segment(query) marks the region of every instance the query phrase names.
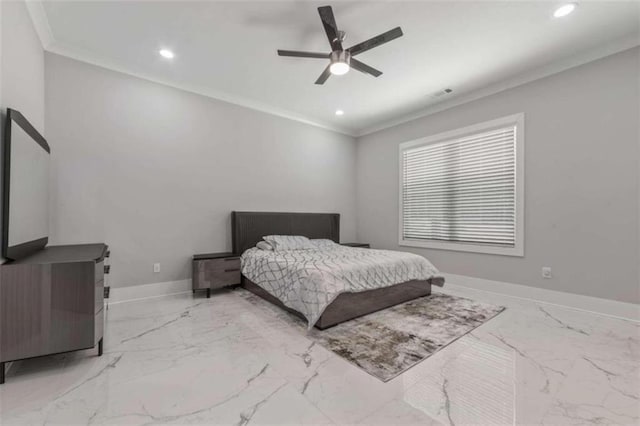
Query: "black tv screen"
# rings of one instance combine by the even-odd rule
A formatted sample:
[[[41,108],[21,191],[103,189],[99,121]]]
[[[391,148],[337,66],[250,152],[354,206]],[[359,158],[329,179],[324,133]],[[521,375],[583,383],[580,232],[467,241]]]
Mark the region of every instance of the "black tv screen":
[[[49,228],[49,166],[50,148],[43,136],[36,130],[20,112],[8,108],[5,130],[3,157],[3,220],[2,253],[5,258],[16,260],[44,248],[48,242]]]

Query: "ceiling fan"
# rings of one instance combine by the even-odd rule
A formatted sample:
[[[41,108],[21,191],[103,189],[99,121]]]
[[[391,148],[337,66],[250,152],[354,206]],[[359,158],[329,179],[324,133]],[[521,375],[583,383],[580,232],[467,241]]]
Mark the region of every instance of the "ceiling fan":
[[[363,73],[378,77],[382,74],[382,72],[359,61],[353,57],[366,51],[395,39],[403,35],[401,28],[397,27],[384,33],[346,49],[343,49],[342,43],[345,38],[345,32],[338,30],[334,15],[331,6],[318,7],[318,11],[332,50],[331,53],[323,53],[283,50],[278,50],[278,56],[309,58],[329,59],[330,62],[315,83],[320,85],[325,83],[331,74],[338,75],[346,74],[351,67]]]

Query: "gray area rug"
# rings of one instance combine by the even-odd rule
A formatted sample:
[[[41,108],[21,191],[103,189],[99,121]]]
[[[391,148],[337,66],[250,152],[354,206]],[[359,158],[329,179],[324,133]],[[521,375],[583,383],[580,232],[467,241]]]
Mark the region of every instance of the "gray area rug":
[[[385,382],[404,372],[502,312],[506,308],[441,293],[434,294],[420,298],[343,323],[323,331],[315,329],[307,333],[307,337]],[[305,323],[297,317],[244,290],[243,294],[252,304],[261,305],[265,304],[282,313],[281,317],[297,327],[302,332],[306,332]]]

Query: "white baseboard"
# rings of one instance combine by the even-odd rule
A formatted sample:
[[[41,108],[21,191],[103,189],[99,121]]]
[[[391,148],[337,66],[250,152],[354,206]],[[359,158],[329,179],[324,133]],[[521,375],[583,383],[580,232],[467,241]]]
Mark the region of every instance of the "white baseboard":
[[[531,300],[543,303],[556,305],[622,319],[640,322],[640,305],[611,300],[533,287],[454,274],[442,273],[445,277],[445,287],[461,287],[495,293],[512,297]]]
[[[461,287],[504,295],[543,303],[556,305],[589,312],[622,319],[640,322],[640,305],[545,289],[454,274],[443,273],[446,281],[445,287]],[[126,287],[112,288],[109,303],[114,304],[137,300],[188,292],[192,289],[191,279],[155,283]]]
[[[190,292],[192,288],[192,279],[183,279],[185,280],[163,282],[146,284],[126,287],[111,288],[110,297],[108,300],[109,304],[115,304],[130,301],[181,293]]]

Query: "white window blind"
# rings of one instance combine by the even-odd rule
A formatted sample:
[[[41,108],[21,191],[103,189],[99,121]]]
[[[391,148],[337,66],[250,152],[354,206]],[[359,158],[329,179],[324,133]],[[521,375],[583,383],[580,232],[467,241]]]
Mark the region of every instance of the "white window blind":
[[[401,150],[401,242],[438,242],[515,249],[518,243],[517,166],[517,123],[512,122],[506,125],[446,139],[433,143],[416,144]]]

